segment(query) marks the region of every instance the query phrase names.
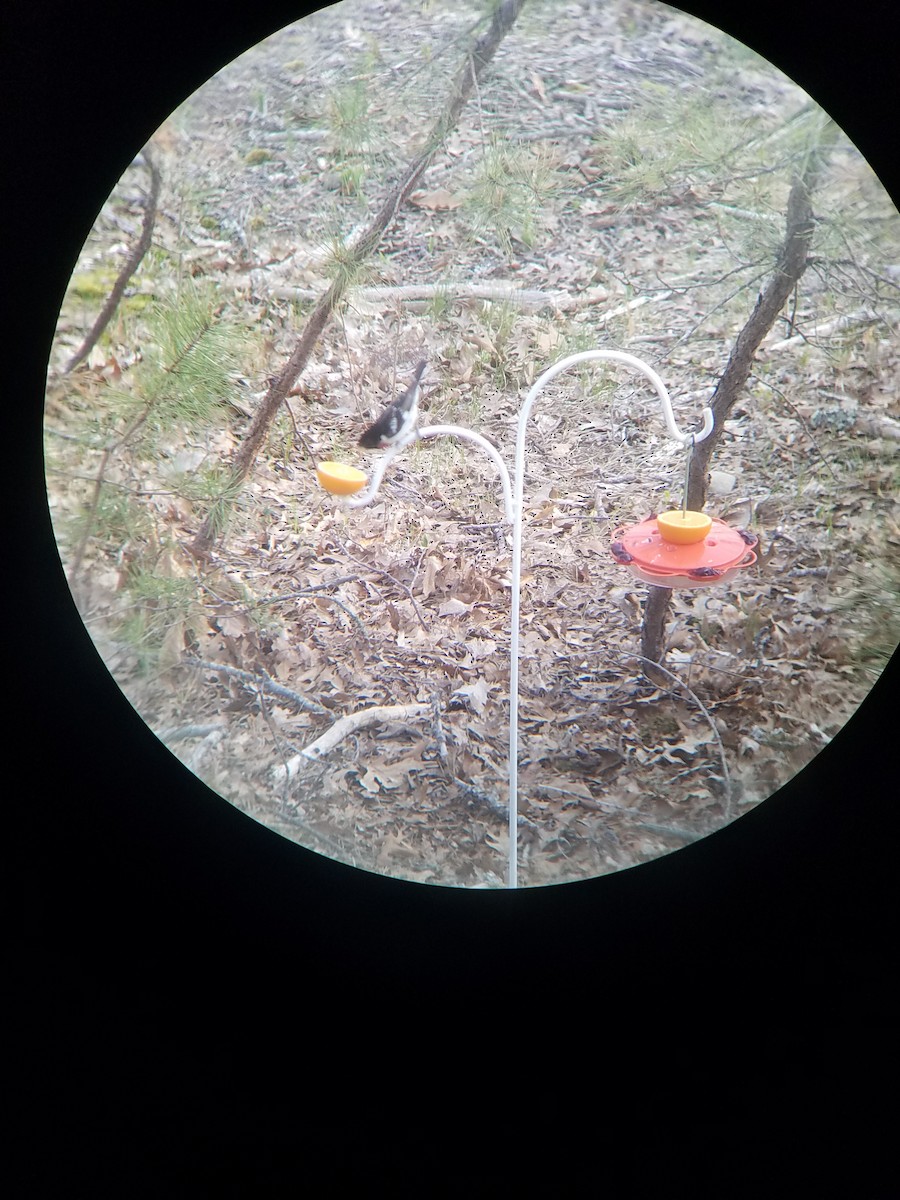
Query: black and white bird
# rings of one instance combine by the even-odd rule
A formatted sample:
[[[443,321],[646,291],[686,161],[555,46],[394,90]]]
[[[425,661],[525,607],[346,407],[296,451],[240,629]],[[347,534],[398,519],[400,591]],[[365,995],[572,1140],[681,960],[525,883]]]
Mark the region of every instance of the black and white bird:
[[[428,364],[423,360],[416,368],[410,386],[388,406],[382,414],[360,437],[359,445],[368,449],[385,449],[396,444],[405,438],[415,427],[418,415],[418,406],[421,378]]]

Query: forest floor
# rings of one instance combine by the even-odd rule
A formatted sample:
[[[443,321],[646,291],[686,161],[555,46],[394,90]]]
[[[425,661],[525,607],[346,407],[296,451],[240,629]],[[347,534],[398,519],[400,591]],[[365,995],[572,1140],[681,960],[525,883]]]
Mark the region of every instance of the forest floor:
[[[100,344],[80,369],[64,374],[141,227],[148,173],[137,158],[95,222],[62,309],[47,391],[47,465],[54,524],[77,604],[104,660],[133,706],[179,758],[227,800],[284,836],[349,864],[411,880],[465,887],[500,887],[506,882],[511,540],[494,466],[478,450],[448,438],[420,442],[395,459],[373,504],[352,510],[318,487],[314,464],[327,458],[372,467],[357,437],[427,357],[422,423],[464,424],[489,437],[512,467],[518,409],[533,379],[564,354],[600,346],[645,358],[668,384],[682,428],[694,428],[778,254],[791,173],[821,116],[803,93],[752,53],[662,4],[528,3],[476,93],[389,231],[362,286],[330,324],[257,462],[210,564],[198,565],[187,549],[209,507],[203,489],[238,446],[249,416],[294,347],[312,302],[325,290],[334,242],[367,222],[441,107],[479,14],[475,7],[364,1],[328,8],[274,35],[223,70],[173,114],[151,144],[164,180],[151,249]],[[640,864],[705,835],[762,802],[825,746],[858,707],[896,642],[900,539],[897,509],[898,214],[852,145],[837,141],[818,197],[812,266],[765,344],[715,457],[707,511],[760,536],[759,561],[726,585],[674,592],[665,665],[682,684],[652,687],[636,659],[646,590],[608,552],[614,529],[680,503],[684,459],[645,380],[631,371],[592,363],[561,375],[536,401],[526,453],[519,736],[520,884],[563,883]],[[167,425],[144,419],[152,345],[189,288],[232,341],[232,392],[200,423],[174,402]],[[406,717],[359,728],[286,780],[283,766],[343,716],[378,705],[410,705]],[[544,299],[479,298],[471,285],[542,292]],[[386,289],[433,288],[425,297]]]

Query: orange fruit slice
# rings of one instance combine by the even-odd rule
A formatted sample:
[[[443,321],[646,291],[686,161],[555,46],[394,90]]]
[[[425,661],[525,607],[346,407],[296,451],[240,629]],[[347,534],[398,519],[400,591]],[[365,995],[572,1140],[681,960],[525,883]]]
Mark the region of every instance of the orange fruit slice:
[[[362,489],[368,480],[365,473],[351,466],[341,463],[329,461],[317,464],[316,470],[318,482],[325,490],[338,495],[346,495],[355,493]]]
[[[712,527],[712,519],[705,513],[689,510],[674,510],[658,514],[656,521],[660,536],[667,542],[678,545],[687,545],[703,541]]]

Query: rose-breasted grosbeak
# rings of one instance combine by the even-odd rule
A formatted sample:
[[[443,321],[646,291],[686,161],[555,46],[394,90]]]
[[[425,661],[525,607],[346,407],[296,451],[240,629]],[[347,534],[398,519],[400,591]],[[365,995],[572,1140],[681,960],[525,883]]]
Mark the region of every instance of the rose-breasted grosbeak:
[[[416,368],[412,381],[407,389],[391,403],[378,419],[360,436],[359,445],[368,449],[384,449],[399,442],[414,429],[418,415],[418,405],[421,378],[428,364],[423,360]]]

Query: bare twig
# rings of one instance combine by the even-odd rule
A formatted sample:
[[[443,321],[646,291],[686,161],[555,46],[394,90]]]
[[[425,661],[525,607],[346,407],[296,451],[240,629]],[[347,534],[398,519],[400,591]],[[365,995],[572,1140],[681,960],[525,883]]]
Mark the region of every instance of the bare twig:
[[[318,715],[328,715],[328,710],[322,706],[275,682],[264,671],[256,674],[223,664],[214,663],[187,655],[183,660],[186,665],[226,675],[257,688],[262,687],[273,696],[287,701],[301,710]]]
[[[430,706],[422,702],[403,705],[376,706],[349,714],[335,721],[323,735],[313,741],[298,754],[289,759],[283,768],[276,768],[274,774],[275,779],[283,779],[285,770],[288,778],[292,778],[304,761],[320,759],[347,737],[361,729],[380,723],[415,719],[429,710]]]
[[[634,826],[635,828],[659,834],[663,836],[667,836],[689,844],[698,841],[702,835],[651,822],[637,822]]]
[[[277,802],[277,810],[279,819],[288,825],[295,826],[305,834],[313,841],[329,851],[331,857],[337,861],[349,861],[355,866],[355,861],[352,854],[330,837],[317,829],[304,820],[290,802],[283,799]]]
[[[221,722],[206,724],[190,724],[163,729],[158,734],[159,739],[166,743],[170,743],[197,738],[203,738],[217,731],[223,727]]]
[[[160,171],[146,149],[142,154],[151,177],[150,190],[146,202],[141,235],[121,271],[101,311],[79,349],[65,367],[65,374],[69,373],[85,359],[96,344],[112,317],[121,300],[128,282],[135,272],[151,244],[161,183]]]
[[[404,592],[412,604],[421,628],[427,632],[429,628],[422,614],[421,610],[410,589],[387,570],[367,564],[357,559],[345,550],[346,557],[364,569],[366,573],[374,573],[388,579]]]
[[[385,573],[377,568],[368,568],[364,573],[348,574],[286,594],[257,601],[257,606],[267,605],[305,598],[346,582],[362,582],[366,574],[381,575]],[[342,599],[332,596],[322,596],[321,599],[338,607],[350,618],[365,641],[370,645],[370,641],[359,615]],[[389,576],[402,589],[404,584]]]
[[[693,690],[675,674],[655,661],[634,653],[617,654],[613,651],[606,651],[621,659],[632,657],[641,660],[655,672],[659,672],[675,683],[699,709],[707,720],[716,742],[721,763],[725,795],[725,815],[729,820],[732,816],[732,787],[723,743],[717,727],[713,718],[705,706]]]
[[[441,717],[440,701],[437,692],[433,692],[431,697],[432,713],[432,724],[438,756],[441,762],[446,766],[448,759],[447,741]]]
[[[227,736],[227,726],[223,723],[207,734],[185,759],[185,765],[196,774],[200,775],[203,762],[209,755]]]
[[[837,475],[822,452],[807,424],[797,409],[787,398],[781,389],[752,374],[754,382],[761,384],[773,392],[784,405],[788,408],[799,423],[834,481],[838,483]]]
[[[508,806],[492,794],[481,788],[458,777],[454,777],[453,781],[462,793],[490,812],[499,819],[506,820],[508,816]],[[516,820],[519,826],[533,829],[537,828],[536,824],[519,813]]]
[[[259,606],[284,602],[349,582],[359,582],[364,577],[359,573],[349,573],[318,583],[309,585],[301,590],[272,597],[260,599],[255,602]],[[377,570],[373,569],[370,573],[377,574]]]
[[[287,763],[282,744],[283,740],[275,728],[264,693],[263,688],[257,680],[256,689],[260,710],[272,737],[276,750],[280,757],[284,770],[284,789],[283,802],[286,803],[289,778],[287,771]]]
[[[535,791],[557,794],[567,797],[566,806],[575,805],[594,811],[619,813],[628,816],[633,815],[633,811],[625,806],[609,801],[585,797],[580,793],[553,785],[537,783]]]
[[[361,619],[351,607],[339,598],[332,596],[322,596],[321,599],[325,602],[333,604],[344,612],[351,620],[367,645],[371,645],[370,640]]]
[[[119,438],[107,444],[102,453],[94,481],[91,502],[85,520],[84,530],[75,552],[69,572],[69,580],[72,584],[77,578],[88,542],[91,536],[102,490],[106,469],[112,454],[121,449],[146,420],[149,415],[153,404],[152,400],[147,403],[142,411]]]
[[[772,351],[816,343],[834,334],[861,324],[873,324],[881,319],[877,313],[866,307],[834,318],[817,326],[815,331],[808,335],[802,332],[797,333],[771,344],[768,349]]]
[[[339,577],[333,581],[311,586],[297,591],[279,596],[262,599],[255,602],[257,607],[299,599],[314,595],[327,588],[347,581],[360,581],[360,575],[353,574]],[[363,639],[369,644],[370,640],[358,615],[349,605],[338,597],[324,595],[321,599],[338,607],[351,619]]]
[[[398,303],[425,303],[439,296],[450,299],[494,301],[517,305],[524,308],[538,308],[547,307],[560,308],[600,302],[608,297],[607,289],[599,288],[575,296],[562,292],[548,292],[509,285],[483,285],[464,282],[444,282],[440,284],[372,287],[347,289],[355,304],[368,304],[392,308]],[[273,298],[312,302],[318,298],[319,292],[309,288],[280,286],[268,290]]]

